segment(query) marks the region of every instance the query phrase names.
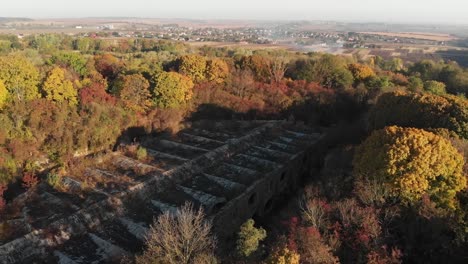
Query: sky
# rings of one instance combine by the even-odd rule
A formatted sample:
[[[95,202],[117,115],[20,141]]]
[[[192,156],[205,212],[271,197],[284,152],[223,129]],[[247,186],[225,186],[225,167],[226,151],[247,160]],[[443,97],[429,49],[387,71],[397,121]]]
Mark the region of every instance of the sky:
[[[280,0],[160,0],[3,0],[0,10],[0,17],[58,18],[105,17],[129,17],[162,18],[221,19],[288,20],[321,20],[401,23],[468,24],[468,0]]]

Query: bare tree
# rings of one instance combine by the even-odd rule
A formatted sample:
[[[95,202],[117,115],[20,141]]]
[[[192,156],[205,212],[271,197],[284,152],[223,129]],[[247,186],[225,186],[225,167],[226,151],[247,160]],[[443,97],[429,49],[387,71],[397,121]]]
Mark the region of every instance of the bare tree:
[[[288,61],[285,57],[276,57],[276,58],[269,60],[268,61],[268,70],[270,77],[270,82],[279,83],[283,78],[287,69]]]
[[[191,203],[186,203],[183,207],[179,208],[176,213],[167,212],[157,218],[151,227],[146,242],[147,250],[143,255],[137,258],[137,263],[145,264],[154,263],[185,264],[193,264],[191,263],[202,264],[215,263],[215,258],[213,254],[215,246],[215,240],[211,233],[211,223],[205,219],[205,215],[202,209],[195,210]]]
[[[238,96],[242,98],[246,98],[249,94],[249,90],[251,91],[254,89],[255,85],[254,75],[252,71],[248,69],[244,70],[236,68],[232,71],[231,78],[229,83],[229,87],[230,89],[234,94],[234,95]]]

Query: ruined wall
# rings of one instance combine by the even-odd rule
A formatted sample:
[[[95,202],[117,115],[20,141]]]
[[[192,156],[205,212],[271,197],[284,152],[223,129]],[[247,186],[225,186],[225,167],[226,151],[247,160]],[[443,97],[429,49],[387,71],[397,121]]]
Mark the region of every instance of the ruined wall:
[[[262,216],[272,209],[282,194],[295,190],[302,177],[307,177],[320,155],[316,151],[316,147],[320,141],[320,135],[309,131],[302,131],[303,127],[281,121],[268,121],[247,123],[238,127],[231,125],[227,128],[214,125],[213,130],[205,131],[202,127],[181,131],[178,135],[168,138],[150,139],[146,142],[149,155],[155,156],[151,161],[142,162],[117,152],[110,156],[116,171],[107,171],[102,168],[88,168],[89,175],[99,175],[109,179],[121,177],[119,170],[128,171],[138,171],[145,180],[141,181],[137,178],[127,186],[118,186],[111,181],[113,187],[92,189],[96,199],[77,206],[77,211],[52,221],[36,223],[37,228],[0,246],[0,263],[23,263],[29,259],[53,259],[65,263],[99,263],[107,261],[111,257],[116,257],[138,251],[134,245],[143,243],[145,233],[148,229],[153,217],[168,210],[173,211],[187,201],[202,207],[214,223],[214,230],[222,238],[232,236],[241,224],[255,215]],[[60,199],[52,194],[46,193],[50,199],[44,199],[42,206],[53,208],[60,203]],[[84,184],[71,176],[64,179],[70,186],[79,190]],[[43,216],[43,219],[55,219],[53,212]],[[127,203],[136,196],[141,204]],[[142,214],[150,216],[145,219]]]

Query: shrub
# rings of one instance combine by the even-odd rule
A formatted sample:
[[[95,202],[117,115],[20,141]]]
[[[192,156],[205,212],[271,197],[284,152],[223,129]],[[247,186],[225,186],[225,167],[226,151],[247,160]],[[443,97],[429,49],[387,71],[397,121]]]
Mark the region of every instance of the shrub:
[[[268,258],[266,262],[266,264],[299,264],[300,262],[300,255],[296,252],[293,251],[289,249],[285,246],[284,246],[280,248],[276,248]]]
[[[396,248],[393,248],[389,251],[386,246],[382,246],[379,250],[374,250],[370,252],[367,256],[367,263],[370,264],[397,264],[402,263],[402,254],[400,250]]]
[[[139,146],[136,152],[136,155],[137,159],[141,161],[146,159],[148,154],[147,155],[147,151],[146,148]]]
[[[266,231],[262,228],[256,228],[254,225],[255,223],[253,219],[249,219],[241,226],[238,234],[237,247],[237,251],[241,256],[246,257],[250,256],[254,252],[258,249],[259,243],[265,239],[267,235],[266,236]]]
[[[29,189],[37,185],[39,181],[36,175],[32,173],[25,173],[22,179],[22,187],[28,189]]]
[[[436,81],[426,81],[424,84],[424,90],[428,92],[437,95],[441,95],[446,94],[446,86],[444,83]]]
[[[61,182],[61,176],[59,174],[53,173],[49,173],[48,175],[47,173],[46,179],[47,185],[48,183],[51,187],[56,188],[60,186]]]

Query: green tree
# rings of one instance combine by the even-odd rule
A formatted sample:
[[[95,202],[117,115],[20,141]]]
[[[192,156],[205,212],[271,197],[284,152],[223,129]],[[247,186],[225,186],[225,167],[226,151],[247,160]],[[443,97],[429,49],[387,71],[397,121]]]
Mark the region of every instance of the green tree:
[[[389,87],[392,84],[387,76],[372,76],[367,79],[365,83],[368,89],[375,89],[379,90],[383,88]]]
[[[242,226],[241,224],[240,230],[238,234],[237,247],[237,251],[241,256],[246,257],[250,256],[254,252],[258,249],[259,243],[265,239],[267,235],[265,230],[262,228],[256,228],[254,225],[255,223],[253,219],[248,219]]]
[[[316,82],[327,88],[343,89],[349,87],[353,84],[354,80],[353,74],[348,69],[347,61],[344,58],[328,54],[327,54],[307,60],[299,60],[289,67],[288,75],[297,80],[306,80],[310,82]]]
[[[41,97],[38,91],[39,77],[39,73],[35,66],[27,59],[25,57],[14,55],[9,56],[0,57],[0,78],[4,83],[12,99],[19,100],[31,100]]]
[[[413,75],[415,75],[419,77],[424,81],[430,80],[434,80],[438,78],[439,71],[439,67],[438,66],[434,61],[428,60],[425,60],[418,62],[409,67],[409,73]]]
[[[388,188],[391,196],[400,198],[405,203],[415,204],[420,201],[424,195],[428,195],[439,206],[452,209],[456,207],[456,194],[467,187],[466,178],[463,174],[464,158],[451,144],[447,139],[429,132],[420,129],[391,126],[374,132],[357,148],[355,157],[353,162],[355,175],[377,181]]]
[[[57,102],[66,102],[70,105],[75,105],[78,103],[77,94],[77,90],[73,86],[72,81],[65,79],[65,72],[63,69],[56,67],[50,71],[43,85],[43,89],[46,99]]]
[[[52,65],[56,65],[62,67],[67,67],[72,69],[81,76],[85,76],[89,73],[87,66],[88,61],[85,57],[78,53],[70,52],[61,52],[53,55],[50,61]]]
[[[74,45],[73,45],[75,50],[78,50],[84,53],[86,53],[94,48],[92,44],[92,40],[89,38],[82,38],[84,37],[74,40]]]
[[[158,107],[165,108],[174,108],[186,103],[191,99],[193,92],[192,90],[194,85],[191,79],[188,77],[175,72],[162,72],[156,76],[154,81],[155,83],[155,87],[153,91],[153,100],[154,104]]]
[[[430,80],[432,81],[426,81],[424,84],[424,90],[433,94],[440,95],[446,94],[446,86],[444,83],[436,81]]]
[[[409,91],[413,92],[422,91],[424,87],[424,83],[423,82],[420,78],[415,76],[410,76],[408,80],[409,81],[408,86],[407,85]]]
[[[185,55],[179,58],[178,63],[178,65],[179,73],[183,74],[189,77],[196,83],[197,83],[204,80],[205,79],[205,75],[207,64],[205,57],[195,54],[191,54],[189,55]]]

